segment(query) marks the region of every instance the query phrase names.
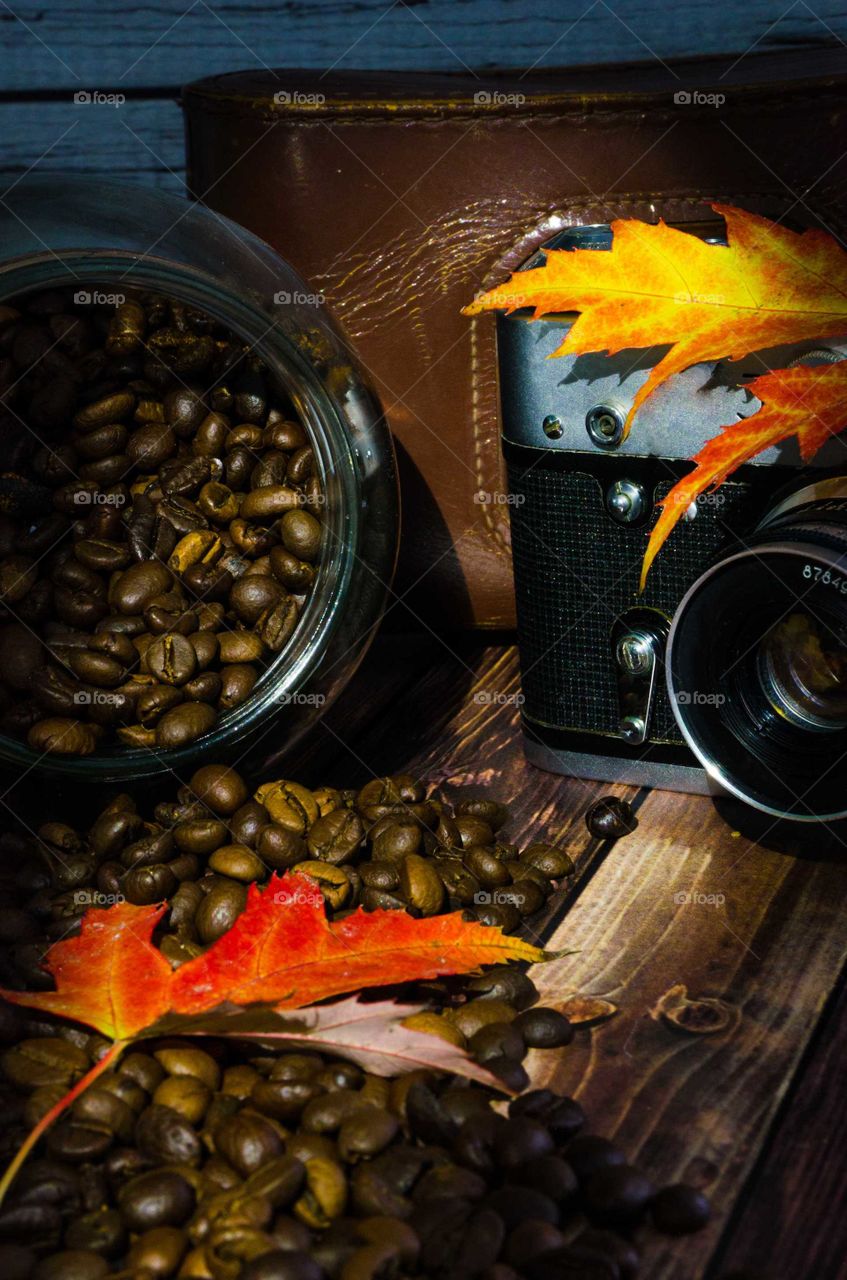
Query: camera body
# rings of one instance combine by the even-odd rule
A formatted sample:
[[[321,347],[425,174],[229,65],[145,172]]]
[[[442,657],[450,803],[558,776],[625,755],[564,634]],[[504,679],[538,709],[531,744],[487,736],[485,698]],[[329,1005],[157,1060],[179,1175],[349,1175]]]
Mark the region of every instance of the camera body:
[[[523,696],[522,714],[527,756],[540,767],[574,776],[701,793],[725,790],[719,761],[711,768],[692,751],[685,721],[688,714],[711,714],[725,696],[720,678],[682,687],[667,680],[667,642],[681,603],[711,566],[751,552],[757,529],[783,493],[833,473],[847,476],[847,445],[841,436],[831,439],[810,467],[803,466],[794,440],[766,451],[688,509],[655,560],[643,592],[638,592],[641,563],[658,503],[691,467],[690,459],[722,428],[754,413],[761,405],[742,384],[772,367],[837,360],[847,356],[847,342],[763,352],[747,362],[696,365],[668,380],[640,408],[628,438],[621,438],[626,411],[663,350],[548,358],[562,342],[575,316],[566,314],[533,320],[531,309],[497,317],[503,448],[507,467]],[[612,231],[604,226],[565,229],[544,248],[609,250]],[[541,264],[543,248],[525,264],[526,269]],[[847,514],[847,479],[842,513]]]

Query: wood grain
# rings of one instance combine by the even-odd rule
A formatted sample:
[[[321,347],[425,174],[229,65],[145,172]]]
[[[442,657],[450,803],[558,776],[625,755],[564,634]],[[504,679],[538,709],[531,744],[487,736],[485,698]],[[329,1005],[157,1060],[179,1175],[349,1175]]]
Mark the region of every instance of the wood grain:
[[[129,99],[123,106],[74,105],[71,90],[57,99],[34,103],[30,101],[0,101],[0,195],[25,171],[108,175],[115,180],[163,188],[185,195],[183,121],[175,96],[168,99]]]
[[[153,0],[141,6],[126,0],[64,0],[47,6],[40,0],[5,0],[0,7],[5,55],[3,88],[28,93],[70,88],[172,87],[201,76],[241,68],[277,66],[457,70],[646,60],[836,42],[845,32],[844,10],[838,0],[820,0],[814,5],[775,5],[767,0],[751,0],[743,6],[715,5],[708,0],[683,0],[670,15],[661,0],[588,4],[580,0],[537,0],[529,13],[523,0],[429,0],[421,4],[395,0],[285,0],[272,6],[265,0],[243,0],[236,6],[198,0]]]
[[[536,971],[542,998],[553,1003],[571,990],[607,996],[620,1005],[620,1014],[600,1028],[579,1032],[575,1044],[558,1063],[536,1054],[535,1079],[576,1095],[603,1134],[613,1137],[659,1181],[691,1180],[708,1191],[716,1211],[711,1227],[688,1242],[650,1243],[647,1253],[650,1280],[681,1280],[702,1274],[817,1024],[821,1009],[847,960],[847,880],[835,840],[817,860],[805,860],[734,835],[710,800],[653,792],[642,805],[638,832],[616,845],[572,908],[553,942],[580,950]],[[710,1035],[684,1033],[656,1015],[658,1002],[675,984],[684,984],[690,999],[722,1000],[730,1022],[725,1031]],[[799,1280],[820,1274],[805,1263],[805,1269],[777,1270],[776,1276]]]
[[[847,988],[843,983],[827,1012],[823,1026],[791,1088],[777,1122],[776,1131],[749,1183],[709,1276],[717,1277],[734,1268],[756,1268],[773,1277],[813,1277],[817,1280],[844,1280],[847,1275],[847,1220],[839,1208],[847,1201],[847,1114],[844,1091],[844,1063],[847,1052]]]

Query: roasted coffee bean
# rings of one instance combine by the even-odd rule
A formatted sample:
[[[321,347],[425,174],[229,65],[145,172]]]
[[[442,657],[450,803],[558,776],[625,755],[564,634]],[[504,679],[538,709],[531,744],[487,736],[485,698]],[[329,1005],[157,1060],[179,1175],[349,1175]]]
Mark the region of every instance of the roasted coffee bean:
[[[187,853],[202,855],[209,855],[224,844],[229,836],[226,825],[218,819],[211,817],[199,817],[179,822],[173,827],[173,838],[177,848]]]
[[[265,864],[278,871],[289,869],[305,859],[308,851],[302,837],[290,830],[275,823],[270,823],[260,828],[256,844],[256,852]]]
[[[140,564],[131,566],[122,572],[113,589],[112,596],[115,606],[122,615],[134,615],[140,613],[149,602],[170,587],[173,578],[166,566],[154,561],[146,561]]]
[[[557,879],[573,874],[575,867],[569,856],[561,850],[545,844],[533,844],[527,848],[521,856],[521,862],[527,866],[534,867],[542,872],[550,879]]]
[[[275,605],[262,615],[258,623],[258,633],[264,644],[270,652],[277,653],[281,651],[292,635],[299,619],[299,609],[293,597],[287,596],[278,601]]]
[[[84,1249],[68,1249],[38,1262],[32,1274],[32,1280],[97,1280],[109,1274],[110,1268],[108,1261],[97,1253]]]
[[[466,1036],[470,1037],[483,1027],[492,1023],[511,1023],[516,1016],[516,1010],[505,1001],[487,996],[460,1006],[450,1012],[450,1018]]]
[[[140,1152],[155,1164],[195,1165],[199,1163],[201,1151],[201,1142],[191,1123],[180,1113],[163,1104],[155,1103],[143,1111],[138,1118],[135,1129],[135,1141]]]
[[[440,877],[431,862],[416,854],[408,854],[400,865],[400,887],[404,898],[408,905],[424,916],[437,915],[441,909],[444,898],[444,887]]]
[[[337,809],[315,820],[310,829],[308,837],[308,848],[313,857],[335,864],[345,863],[353,857],[361,845],[364,838],[364,828],[360,818],[354,811],[346,809]]]
[[[505,865],[484,847],[474,846],[467,849],[463,855],[463,861],[468,870],[473,874],[480,884],[488,888],[500,887],[509,883],[511,878]]]
[[[258,1115],[252,1115],[248,1112],[243,1112],[225,1121],[214,1134],[216,1150],[244,1177],[248,1177],[270,1161],[283,1155],[283,1143],[276,1129],[269,1121]]]
[[[230,830],[235,841],[252,848],[256,845],[261,829],[268,824],[269,814],[262,804],[252,800],[240,805],[230,819]]]
[[[64,1244],[71,1250],[88,1250],[105,1258],[113,1258],[119,1255],[125,1247],[127,1234],[119,1213],[115,1209],[101,1208],[73,1220],[66,1230]]]
[[[87,1071],[90,1065],[88,1057],[82,1050],[65,1039],[46,1037],[25,1040],[3,1053],[0,1063],[3,1073],[16,1087],[29,1091],[39,1087],[56,1084],[66,1088]]]
[[[200,1080],[187,1076],[172,1076],[165,1079],[157,1088],[153,1096],[154,1104],[161,1105],[175,1111],[191,1124],[197,1125],[203,1120],[211,1101],[211,1090]]]
[[[640,1255],[632,1243],[627,1239],[609,1230],[595,1229],[588,1229],[580,1233],[573,1242],[573,1248],[577,1254],[586,1257],[593,1255],[608,1260],[612,1260],[617,1266],[622,1280],[635,1280],[640,1268]]]
[[[581,1131],[585,1123],[585,1115],[581,1107],[571,1098],[557,1096],[546,1088],[525,1093],[520,1097],[512,1100],[509,1106],[509,1115],[530,1115],[542,1120],[558,1145],[568,1142]]]
[[[181,438],[190,437],[198,428],[206,416],[206,409],[200,392],[191,388],[183,386],[167,393],[164,400],[164,415],[174,433]]]
[[[184,699],[183,691],[171,685],[155,685],[139,693],[135,705],[135,714],[140,726],[146,729],[152,729],[165,713],[181,703]]]
[[[12,622],[0,627],[0,668],[3,672],[6,683],[17,691],[28,691],[36,673],[40,673],[45,661],[44,649],[37,636],[28,628],[17,622]]]
[[[206,945],[218,940],[232,925],[246,905],[246,890],[244,885],[235,881],[225,884],[219,884],[206,895],[198,908],[195,918],[195,923],[200,940]]]
[[[569,1164],[561,1157],[551,1154],[533,1156],[513,1169],[510,1176],[522,1185],[529,1186],[549,1196],[558,1203],[573,1200],[577,1193],[578,1187],[577,1178]]]
[[[145,664],[150,673],[160,682],[178,687],[185,684],[195,673],[197,666],[197,660],[194,648],[188,639],[179,634],[168,634],[159,637],[150,644],[145,653]]]
[[[211,730],[217,719],[214,709],[204,702],[186,702],[166,712],[158,722],[155,731],[155,741],[158,746],[166,748],[175,748],[187,745]]]
[[[524,1010],[538,1000],[538,993],[533,983],[523,971],[513,966],[498,966],[488,969],[477,977],[470,978],[466,984],[468,991],[503,1001],[516,1010]]]
[[[177,446],[177,438],[171,427],[164,423],[156,423],[152,422],[138,428],[130,435],[126,448],[127,455],[134,466],[142,470],[152,470],[158,467],[175,453]]]
[[[51,1155],[72,1164],[88,1163],[105,1155],[113,1141],[113,1135],[107,1126],[100,1124],[77,1122],[73,1120],[65,1120],[50,1131],[47,1140],[47,1148]]]
[[[695,1188],[684,1184],[677,1184],[662,1188],[653,1198],[650,1207],[652,1220],[657,1229],[668,1235],[682,1235],[698,1231],[709,1222],[711,1214],[710,1206],[706,1197]]]
[[[230,590],[229,603],[240,621],[251,626],[259,622],[260,618],[275,606],[284,595],[284,590],[271,575],[251,574],[243,575]]]
[[[225,668],[233,664],[242,665],[260,660],[266,652],[264,640],[255,632],[241,631],[236,632],[228,631],[220,634],[219,639],[221,661]]]
[[[191,789],[195,796],[207,807],[217,814],[227,816],[234,813],[248,800],[248,791],[243,779],[232,769],[224,766],[208,765],[197,770],[191,778]]]
[[[528,1047],[544,1049],[560,1047],[569,1044],[573,1038],[573,1028],[568,1019],[556,1010],[548,1008],[537,1007],[520,1013],[515,1020],[514,1026],[521,1034]]]
[[[503,1253],[506,1260],[516,1266],[521,1266],[534,1258],[562,1247],[565,1243],[565,1238],[558,1228],[544,1221],[528,1220],[517,1225],[510,1234]]]
[[[71,1113],[73,1119],[83,1124],[102,1125],[123,1141],[128,1141],[132,1134],[135,1118],[133,1111],[126,1102],[105,1088],[96,1086],[89,1089],[74,1103]]]
[[[612,796],[608,796],[596,801],[587,812],[585,820],[590,834],[597,839],[606,840],[617,840],[634,831],[639,823],[630,804],[625,800]]]
[[[423,833],[421,827],[416,823],[392,819],[378,831],[371,832],[372,855],[375,860],[380,861],[385,859],[399,862],[408,855],[417,853],[421,847]]]
[[[314,562],[319,555],[322,533],[320,522],[309,512],[301,510],[291,510],[286,513],[280,522],[280,531],[284,547],[301,561]]]
[[[547,1195],[532,1188],[516,1184],[507,1184],[487,1195],[485,1204],[496,1212],[510,1232],[524,1220],[532,1219],[556,1226],[559,1221],[559,1210],[554,1200]]]
[[[609,1141],[599,1136],[587,1134],[578,1136],[568,1143],[563,1152],[564,1157],[573,1169],[581,1183],[586,1183],[594,1175],[605,1170],[625,1164],[625,1157],[622,1151]]]
[[[266,872],[265,863],[251,850],[245,846],[234,844],[221,847],[212,854],[208,863],[209,868],[216,873],[238,881],[249,883],[263,878]]]
[[[311,588],[315,579],[315,570],[313,565],[301,560],[285,547],[271,546],[269,553],[270,566],[274,575],[286,589],[296,594],[304,594]]]
[[[177,1172],[165,1169],[139,1174],[121,1187],[117,1196],[118,1207],[124,1222],[131,1231],[140,1232],[163,1226],[179,1226],[188,1219],[195,1206],[195,1193],[190,1183]]]
[[[494,1148],[495,1154],[504,1169],[510,1169],[517,1165],[522,1165],[538,1156],[548,1156],[553,1149],[553,1139],[543,1125],[527,1116],[508,1117],[510,1118],[494,1130]]]
[[[240,1280],[326,1280],[326,1273],[317,1261],[301,1250],[291,1249],[273,1249],[252,1259],[240,1271]],[[356,1276],[351,1273],[348,1280],[357,1280]],[[364,1272],[361,1280],[366,1280]]]
[[[523,1038],[512,1023],[492,1023],[479,1029],[468,1041],[468,1048],[475,1060],[483,1064],[491,1059],[506,1058],[521,1061],[526,1054],[527,1048]]]
[[[162,1226],[146,1231],[133,1241],[128,1252],[128,1262],[134,1274],[149,1280],[168,1277],[174,1275],[188,1247],[188,1241],[184,1232],[173,1226]]]
[[[221,689],[219,697],[219,704],[222,710],[232,709],[240,705],[248,699],[258,678],[258,673],[255,667],[248,662],[236,662],[225,665],[220,669],[221,683]]]
[[[597,1225],[633,1226],[642,1218],[654,1194],[654,1187],[644,1175],[624,1163],[597,1171],[587,1181],[585,1187],[585,1201],[589,1218]]]

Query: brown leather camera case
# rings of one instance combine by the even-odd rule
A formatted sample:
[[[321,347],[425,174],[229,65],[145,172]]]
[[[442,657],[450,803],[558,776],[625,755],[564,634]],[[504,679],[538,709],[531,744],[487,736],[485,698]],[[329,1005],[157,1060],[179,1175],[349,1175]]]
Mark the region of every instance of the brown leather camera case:
[[[476,292],[500,281],[561,226],[632,216],[681,224],[705,220],[710,199],[732,203],[797,224],[818,223],[840,235],[847,197],[843,123],[847,101],[847,74],[843,51],[742,57],[738,59],[476,78],[415,73],[253,72],[213,77],[184,91],[190,185],[195,196],[270,242],[327,300],[381,398],[399,454],[404,529],[396,591],[427,626],[514,625],[508,526],[499,444],[493,317],[466,319],[459,310]]]

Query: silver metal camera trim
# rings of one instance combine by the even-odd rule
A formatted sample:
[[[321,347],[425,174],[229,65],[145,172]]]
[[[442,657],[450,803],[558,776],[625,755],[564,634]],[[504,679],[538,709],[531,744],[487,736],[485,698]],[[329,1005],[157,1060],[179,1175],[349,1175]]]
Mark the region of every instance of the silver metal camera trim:
[[[547,771],[575,778],[648,787],[694,795],[720,795],[720,790],[703,768],[694,765],[668,764],[641,759],[630,759],[551,748],[525,734],[523,740],[525,755],[530,763]]]
[[[690,601],[708,580],[732,564],[758,558],[758,549],[747,549],[724,559],[712,566],[693,583],[681,600],[674,614],[666,646],[665,667],[667,689],[674,717],[686,743],[712,783],[712,794],[729,794],[751,807],[776,818],[806,823],[833,821],[847,817],[847,804],[842,810],[829,814],[806,815],[788,814],[781,810],[754,800],[730,779],[706,751],[701,749],[686,723],[683,712],[686,705],[679,702],[672,678],[672,663],[673,647],[680,621]],[[785,542],[769,544],[761,550],[810,559],[823,560],[830,568],[845,564],[845,556],[827,548],[816,549],[807,544]],[[806,492],[817,487],[813,484],[800,492]],[[790,498],[779,509],[787,508]],[[771,515],[761,525],[770,523]]]
[[[788,495],[762,519],[757,529],[765,529],[779,517],[811,502],[825,502],[834,499],[847,499],[847,477],[840,474],[815,481]]]

